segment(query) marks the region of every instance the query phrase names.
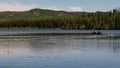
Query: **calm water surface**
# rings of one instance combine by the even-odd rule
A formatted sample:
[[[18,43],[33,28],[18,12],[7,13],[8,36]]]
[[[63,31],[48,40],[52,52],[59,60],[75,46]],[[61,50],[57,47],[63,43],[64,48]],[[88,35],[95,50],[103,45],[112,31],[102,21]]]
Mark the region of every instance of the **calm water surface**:
[[[105,34],[102,35],[78,34],[73,35],[75,34],[40,34],[43,33],[86,33],[93,32],[90,30],[59,30],[61,31],[57,30],[0,30],[0,68],[120,68],[120,30],[103,30],[101,31]]]

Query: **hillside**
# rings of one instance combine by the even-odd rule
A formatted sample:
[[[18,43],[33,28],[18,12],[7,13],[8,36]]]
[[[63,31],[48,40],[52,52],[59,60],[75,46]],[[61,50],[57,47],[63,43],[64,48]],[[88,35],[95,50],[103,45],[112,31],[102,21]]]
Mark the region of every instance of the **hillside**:
[[[15,19],[16,20],[21,19],[25,19],[38,18],[44,18],[57,17],[66,17],[71,16],[71,17],[75,15],[82,14],[80,12],[78,13],[72,12],[58,11],[49,10],[39,9],[32,9],[28,11],[19,12],[15,11],[17,12],[8,11],[4,12],[0,12],[0,20],[6,20],[13,19],[11,20]]]
[[[101,29],[120,29],[120,12],[116,12],[116,10],[114,10],[110,12],[74,12],[58,11],[48,10],[43,9],[39,9],[35,8],[36,9],[32,9],[28,11],[18,12],[20,11],[12,12],[13,11],[0,12],[0,28],[25,28],[27,27],[32,28],[47,29],[45,28],[50,29],[57,29],[55,28],[60,29],[94,29],[92,28]]]

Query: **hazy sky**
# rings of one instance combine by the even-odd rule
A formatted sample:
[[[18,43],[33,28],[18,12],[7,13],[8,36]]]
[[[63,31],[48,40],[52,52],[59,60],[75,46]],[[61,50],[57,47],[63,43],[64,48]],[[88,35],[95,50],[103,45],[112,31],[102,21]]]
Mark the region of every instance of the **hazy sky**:
[[[120,0],[0,0],[0,11],[22,11],[29,10],[33,8],[49,9],[58,10],[73,11],[108,11],[114,8],[119,7],[120,7]]]

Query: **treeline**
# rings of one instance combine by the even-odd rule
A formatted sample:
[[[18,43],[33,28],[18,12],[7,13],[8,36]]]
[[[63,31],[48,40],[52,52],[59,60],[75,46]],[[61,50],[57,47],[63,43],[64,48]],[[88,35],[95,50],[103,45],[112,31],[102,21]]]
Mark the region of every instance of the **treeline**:
[[[113,11],[107,12],[80,12],[82,13],[78,12],[74,13],[73,12],[69,12],[66,14],[71,14],[73,13],[73,15],[61,16],[43,17],[45,18],[40,17],[36,18],[38,17],[33,18],[35,17],[23,19],[15,19],[17,20],[12,19],[8,20],[10,19],[6,20],[8,19],[4,20],[0,20],[0,28],[30,28],[45,29],[94,29],[92,28],[97,29],[120,29],[120,12],[118,10],[114,9]]]

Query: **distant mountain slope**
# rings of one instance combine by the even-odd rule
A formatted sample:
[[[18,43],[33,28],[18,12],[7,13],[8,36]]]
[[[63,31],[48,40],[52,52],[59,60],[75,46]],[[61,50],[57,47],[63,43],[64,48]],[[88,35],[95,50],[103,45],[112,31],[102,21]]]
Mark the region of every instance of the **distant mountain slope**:
[[[44,9],[40,9],[37,8],[33,9],[32,9],[28,11],[19,12],[19,11],[14,12],[12,11],[0,12],[0,28],[31,28],[48,29],[94,29],[92,28],[97,29],[120,29],[120,12],[115,10],[115,8],[113,11],[105,12],[99,12],[101,11],[97,12],[72,12],[60,11],[56,11]]]
[[[12,11],[0,12],[0,20],[6,20],[15,19],[13,20],[21,19],[25,19],[38,18],[43,18],[56,17],[68,17],[69,16],[70,17],[81,14],[83,12],[72,12],[58,11],[49,10],[39,9],[32,9],[28,11],[18,12],[17,11],[15,12]]]

